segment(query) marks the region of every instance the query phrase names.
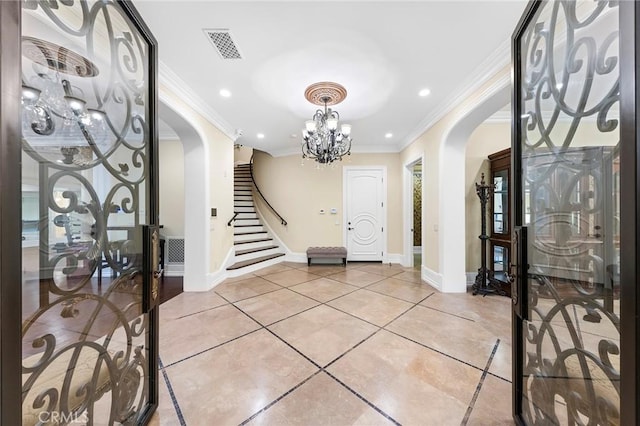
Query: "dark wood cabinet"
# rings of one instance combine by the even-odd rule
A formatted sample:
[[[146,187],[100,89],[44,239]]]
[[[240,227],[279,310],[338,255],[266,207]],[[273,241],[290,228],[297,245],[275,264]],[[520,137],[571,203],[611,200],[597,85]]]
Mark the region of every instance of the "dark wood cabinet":
[[[509,210],[511,193],[510,182],[510,165],[511,161],[510,148],[488,155],[490,163],[490,183],[494,185],[494,191],[489,203],[490,226],[489,243],[489,260],[488,265],[491,276],[495,277],[505,292],[510,295],[510,284],[506,278],[511,258],[511,237],[509,220],[510,216]]]

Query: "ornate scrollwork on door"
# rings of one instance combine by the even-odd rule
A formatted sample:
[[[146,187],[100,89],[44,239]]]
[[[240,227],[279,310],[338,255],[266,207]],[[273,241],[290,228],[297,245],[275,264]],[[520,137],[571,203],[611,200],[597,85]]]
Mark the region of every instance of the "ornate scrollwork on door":
[[[620,377],[619,358],[619,229],[616,219],[619,213],[618,179],[619,147],[618,117],[619,99],[618,7],[615,1],[544,1],[539,7],[521,40],[522,73],[521,78],[521,140],[524,193],[524,223],[529,227],[528,313],[524,328],[524,383],[523,414],[528,424],[619,424]]]
[[[47,424],[54,415],[69,419],[82,419],[89,424],[135,424],[148,399],[148,351],[145,338],[149,330],[147,315],[142,311],[142,246],[140,224],[147,221],[150,131],[148,122],[149,100],[149,47],[122,7],[114,1],[67,0],[27,1],[23,2],[22,78],[23,160],[26,179],[35,176],[30,183],[39,190],[39,307],[23,322],[23,424]],[[109,269],[113,277],[105,288],[101,288],[103,269]],[[101,281],[96,287],[96,274]]]

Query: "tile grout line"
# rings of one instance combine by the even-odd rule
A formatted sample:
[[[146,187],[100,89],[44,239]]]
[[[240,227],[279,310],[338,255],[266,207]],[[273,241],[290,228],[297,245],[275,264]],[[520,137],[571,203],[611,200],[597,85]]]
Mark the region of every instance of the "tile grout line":
[[[213,310],[227,306],[227,305],[231,303],[227,301],[228,302],[222,305],[216,306],[206,309],[188,314],[178,317],[171,319],[173,320],[177,320],[187,318],[194,315],[200,314],[206,312],[213,311]]]
[[[272,406],[289,394],[294,391],[320,372],[324,371],[327,375],[333,379],[386,418],[398,425],[398,422],[338,379],[301,352],[287,342],[267,327],[295,316],[319,306],[323,305],[342,312],[338,309],[303,294],[297,292],[289,287],[309,282],[307,281],[287,287],[269,280],[260,275],[259,277],[269,282],[281,287],[281,289],[274,290],[262,294],[267,294],[284,289],[288,289],[292,292],[315,301],[319,304],[289,316],[266,326],[261,323],[238,307],[235,303],[249,298],[232,302],[218,292],[216,292],[222,299],[262,327],[215,346],[169,365],[170,366],[226,344],[260,330],[265,329],[275,337],[318,368],[319,370],[271,403],[242,423],[245,424],[259,414]],[[379,328],[376,331],[361,341],[329,363],[326,368],[376,334],[386,326],[434,294],[433,292],[397,316],[382,327],[345,312],[344,313]],[[362,287],[353,286],[354,290],[348,294],[365,289],[389,277],[384,276],[379,280]],[[408,301],[384,294],[376,292],[383,295],[407,302]],[[309,281],[321,278],[332,279],[324,276],[320,276]],[[340,282],[342,281],[332,280],[339,283],[352,286],[351,284]],[[334,300],[345,295],[343,295],[328,301]],[[166,374],[163,369],[163,374]]]
[[[490,372],[488,372],[488,375],[492,376],[497,379],[499,379],[510,384],[512,384],[512,381],[503,377],[500,376],[494,373]]]
[[[367,290],[385,296],[394,298],[395,297],[366,289],[370,286],[380,282],[380,280],[363,287],[359,287],[351,292],[337,297],[326,302],[321,302],[316,300],[320,304],[298,313],[277,321],[266,326],[264,328],[293,317],[300,313],[308,311],[322,305],[336,310],[373,326],[378,327],[378,330],[358,344],[359,345],[363,343],[381,330],[387,331],[395,335],[425,348],[431,350],[456,361],[482,371],[481,368],[434,348],[409,338],[391,330],[388,330],[386,327],[403,315],[415,307],[419,306],[466,320],[472,322],[476,322],[476,321],[433,308],[422,305],[420,304],[435,294],[435,291],[434,291],[422,299],[416,302],[409,308],[383,326],[382,327],[350,313],[328,304],[328,303],[332,301],[353,293],[359,290]],[[326,367],[332,364],[356,347],[355,346],[342,354],[325,366]],[[505,381],[511,382],[499,376],[494,375],[493,373],[488,373],[491,375]],[[412,303],[405,300],[396,298],[395,299],[410,303]],[[337,282],[347,285],[352,285],[338,281]],[[300,293],[290,289],[293,292],[300,294]],[[310,298],[311,297],[301,294],[306,297]],[[284,340],[277,336],[279,339]]]
[[[242,426],[262,412],[265,411],[286,396],[295,390],[303,384],[319,373],[323,372],[333,379],[386,418],[398,425],[401,425],[394,419],[372,403],[342,382],[314,361],[274,332],[266,327],[262,327],[279,340],[289,347],[301,356],[318,368],[319,370],[311,376],[288,391],[253,415],[248,419],[241,423]],[[354,346],[338,357],[339,358],[354,349],[380,331],[381,327],[378,330]],[[237,307],[236,308],[255,321],[251,316]],[[328,366],[334,362],[335,360],[326,365]]]
[[[179,421],[181,426],[186,426],[186,422],[184,418],[183,414],[176,397],[174,391],[167,373],[165,368],[162,363],[160,357],[158,357],[158,363],[161,371],[170,396]]]
[[[320,276],[311,280],[296,284],[287,287],[269,280],[263,276],[256,276],[270,283],[277,285],[281,288],[248,298],[232,302],[218,292],[216,292],[222,299],[252,320],[258,324],[260,328],[236,337],[178,361],[164,367],[162,371],[168,386],[170,386],[166,372],[164,369],[191,358],[261,330],[266,330],[275,337],[319,369],[319,370],[306,379],[301,382],[243,422],[245,424],[275,404],[308,381],[319,373],[323,372],[379,413],[389,420],[396,424],[400,424],[394,419],[347,385],[324,369],[333,364],[382,330],[388,331],[395,335],[442,354],[453,359],[471,366],[477,368],[465,362],[407,338],[397,333],[385,329],[386,325],[387,326],[436,293],[433,292],[417,302],[383,326],[379,326],[349,313],[329,305],[326,303],[355,292],[359,290],[367,290],[385,296],[406,302],[411,303],[411,302],[368,289],[371,286],[391,277],[384,276],[379,280],[371,283],[362,287],[354,286],[350,284],[335,280],[326,276]],[[354,318],[369,324],[377,328],[377,330],[343,353],[324,367],[322,367],[283,339],[267,327],[293,317],[322,305],[346,314]],[[267,325],[264,325],[245,312],[239,307],[234,304],[238,302],[281,290],[282,289],[287,289],[294,293],[310,299],[319,304]],[[296,285],[303,284],[320,278],[326,278],[341,284],[353,286],[354,290],[344,295],[339,296],[326,302],[321,302],[298,292],[290,288]],[[174,405],[178,411],[177,400],[176,399]],[[403,282],[414,283],[406,280],[402,280]],[[185,420],[181,417],[181,422]],[[209,309],[201,311],[202,313]]]
[[[381,328],[377,328],[379,329],[375,331],[347,350],[331,361],[323,367],[321,368],[324,370],[342,358],[356,348],[372,337],[376,334],[380,332]]]
[[[181,359],[173,362],[164,367],[165,368],[171,367],[175,365],[215,349],[239,339],[247,336],[261,330],[265,328],[265,327],[258,323],[260,327],[256,329],[230,339],[213,346],[205,349],[199,352],[192,354]]]
[[[480,379],[473,396],[469,404],[468,408],[462,421],[460,426],[466,426],[468,422],[478,397],[485,379],[494,357],[500,344],[500,339],[497,339],[491,354],[484,369]]]
[[[402,335],[392,330],[385,329],[384,330],[395,335],[399,337],[407,340],[425,348],[433,351],[446,357],[456,361],[464,364],[478,370],[483,371],[482,368],[476,366],[468,362],[464,361],[446,353],[422,343]]]
[[[281,287],[281,288],[264,292],[256,295],[232,301],[226,297],[221,294],[217,292],[215,293],[226,300],[231,304],[248,300],[268,294],[276,292],[286,288],[287,287]]]
[[[424,306],[423,307],[448,315],[453,316],[460,319],[466,320],[472,322],[476,322],[475,320],[468,318],[455,314],[450,313],[442,310],[427,306],[422,305]]]
[[[348,284],[333,280],[336,284],[347,285],[351,287],[354,287],[354,290],[350,291],[349,292],[339,296],[335,297],[324,302],[320,301],[316,299],[313,299],[313,297],[304,294],[291,288],[290,289],[290,290],[298,294],[311,298],[314,300],[318,301],[320,303],[325,304],[331,301],[335,300],[339,298],[353,293],[361,289],[361,288]],[[308,283],[306,282],[298,284],[297,284],[291,287],[299,286],[297,285]]]
[[[226,344],[247,336],[263,329],[272,332],[267,327],[294,316],[300,313],[305,312],[318,306],[316,305],[278,321],[265,325],[256,320],[234,304],[236,302],[231,302],[223,296],[218,294],[223,299],[228,303],[212,309],[215,309],[229,305],[235,308],[257,324],[259,328],[248,332],[205,349],[199,352],[195,353],[166,365],[164,368],[170,367],[214,349],[218,348]]]
[[[252,296],[232,301],[214,289],[217,287],[217,286],[212,289],[214,292],[229,303],[233,303],[251,299],[266,294],[272,293],[280,290],[287,287],[285,287],[281,285],[265,279],[264,278],[259,276],[255,276],[254,278],[260,278],[267,282],[268,283],[276,285],[280,287],[279,289],[272,290]],[[233,284],[240,283],[246,280],[242,280],[235,282],[229,284]]]
[[[276,399],[271,402],[245,420],[238,425],[241,426],[245,425],[252,420],[262,413],[265,412],[274,405],[303,385],[317,375],[323,371],[320,369],[308,377],[286,392],[281,395]]]
[[[331,373],[323,369],[322,371],[341,385],[365,403],[387,419],[392,422],[396,425],[400,426],[401,424],[391,416],[387,414],[371,402],[369,401],[353,389],[341,381]]]
[[[262,330],[264,329],[293,350],[300,355],[319,369],[322,369],[322,367],[310,358],[294,347],[267,327],[260,323],[250,315],[245,312],[240,308],[234,305],[235,308],[248,317],[254,321],[263,326],[258,330]]]
[[[253,321],[260,326],[259,328],[235,337],[229,340],[225,341],[196,353],[188,356],[179,360],[173,362],[163,367],[163,368],[167,368],[202,354],[209,351],[217,348],[236,340],[251,334],[264,328],[264,326],[247,315]],[[242,313],[246,315],[243,311],[238,308],[231,302],[223,296],[218,294],[221,298],[227,302],[227,304],[237,309]],[[227,306],[226,304],[221,306]]]

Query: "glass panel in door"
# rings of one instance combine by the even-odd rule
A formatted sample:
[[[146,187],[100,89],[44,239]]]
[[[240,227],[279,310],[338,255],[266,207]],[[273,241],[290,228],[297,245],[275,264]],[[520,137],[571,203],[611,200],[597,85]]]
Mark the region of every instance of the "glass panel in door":
[[[504,234],[508,233],[508,213],[507,209],[509,200],[508,199],[508,170],[501,170],[493,174],[493,182],[494,186],[493,199],[493,210],[492,234]]]
[[[157,338],[152,303],[148,303],[148,256],[142,224],[156,223],[152,182],[152,99],[150,46],[121,5],[110,1],[23,2],[22,19],[22,220],[23,301],[22,312],[22,425],[51,424],[136,424],[149,414],[155,399],[152,381],[157,375],[154,344]]]
[[[520,262],[527,270],[519,297],[525,299],[517,318],[522,330],[518,359],[520,376],[516,377],[521,415],[526,424],[620,424],[620,382],[619,215],[620,209],[619,188],[619,14],[616,2],[570,1],[544,1],[538,3],[515,42],[519,74],[516,98],[518,160],[521,173],[521,186],[516,192],[520,206],[516,224],[526,227],[526,233],[516,232],[527,254]]]

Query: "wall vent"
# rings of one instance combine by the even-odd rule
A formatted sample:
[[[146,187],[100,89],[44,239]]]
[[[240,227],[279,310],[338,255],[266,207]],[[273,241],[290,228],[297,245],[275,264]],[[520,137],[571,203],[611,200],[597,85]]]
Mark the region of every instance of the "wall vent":
[[[184,252],[185,242],[184,238],[166,237],[166,263],[184,263]]]
[[[239,51],[228,29],[205,29],[204,31],[207,36],[223,59],[242,59]]]

